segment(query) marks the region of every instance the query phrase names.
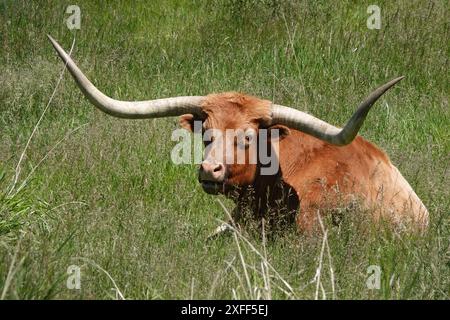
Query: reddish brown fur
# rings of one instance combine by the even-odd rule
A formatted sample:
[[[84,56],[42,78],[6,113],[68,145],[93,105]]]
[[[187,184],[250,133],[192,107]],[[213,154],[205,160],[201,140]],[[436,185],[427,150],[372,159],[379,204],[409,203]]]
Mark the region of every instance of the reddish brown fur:
[[[244,164],[227,166],[228,174],[225,184],[227,187],[226,194],[235,196],[238,213],[243,206],[250,206],[256,216],[262,216],[281,200],[286,209],[297,212],[297,224],[302,230],[311,231],[315,225],[318,209],[329,209],[342,204],[357,201],[367,208],[374,209],[375,219],[386,217],[402,225],[412,221],[421,226],[426,226],[428,222],[428,212],[409,185],[390,161],[386,154],[369,142],[359,136],[350,144],[342,147],[334,146],[296,130],[284,128],[285,135],[281,140],[279,146],[279,154],[280,172],[274,176],[261,176],[257,165]],[[252,127],[255,131],[270,124],[270,101],[260,99],[237,93],[226,93],[209,95],[203,105],[204,116],[204,129],[214,128],[220,130]],[[189,115],[181,116],[181,126],[190,127],[193,117]],[[250,185],[254,191],[255,200],[248,199]],[[233,186],[241,186],[238,190]],[[295,194],[286,196],[290,192]]]

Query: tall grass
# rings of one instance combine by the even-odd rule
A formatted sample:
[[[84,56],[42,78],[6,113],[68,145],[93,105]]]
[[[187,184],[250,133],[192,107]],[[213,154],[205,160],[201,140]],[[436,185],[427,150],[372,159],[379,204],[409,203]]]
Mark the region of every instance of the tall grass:
[[[69,31],[64,22],[66,2],[0,1],[0,115],[0,297],[7,299],[111,299],[220,298],[309,299],[448,299],[450,294],[450,197],[448,185],[450,156],[449,67],[449,49],[446,42],[450,35],[448,2],[377,1],[382,11],[382,30],[368,30],[366,24],[368,3],[299,1],[174,1],[98,3],[77,0],[82,12],[81,30]],[[94,109],[84,98],[70,77],[64,77],[49,104],[63,67],[45,37],[48,32],[69,51],[74,35],[77,39],[72,55],[92,81],[107,94],[119,99],[137,100],[180,95],[197,95],[231,90],[242,91],[307,111],[333,124],[342,125],[369,91],[394,76],[405,75],[406,79],[377,103],[360,133],[384,149],[427,206],[431,216],[430,228],[425,235],[401,235],[383,228],[372,228],[358,209],[346,211],[338,227],[325,217],[321,232],[312,238],[298,233],[294,226],[269,237],[250,226],[231,236],[205,241],[210,233],[234,206],[227,199],[219,198],[222,205],[198,187],[195,165],[175,166],[170,160],[171,132],[177,125],[177,119],[131,121],[112,118]],[[71,290],[66,286],[69,265],[81,267],[81,290]],[[370,264],[381,267],[381,288],[369,290],[366,284]],[[10,192],[20,160],[20,173],[16,185],[21,192]]]

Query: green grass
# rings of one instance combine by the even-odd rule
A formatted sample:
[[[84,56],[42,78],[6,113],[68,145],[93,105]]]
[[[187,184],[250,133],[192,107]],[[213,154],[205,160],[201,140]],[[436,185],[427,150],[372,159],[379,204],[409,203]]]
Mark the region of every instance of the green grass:
[[[126,299],[284,298],[395,299],[450,299],[450,195],[448,185],[450,156],[449,67],[450,12],[447,1],[428,3],[421,1],[376,1],[382,11],[382,30],[368,30],[366,7],[373,2],[262,1],[136,1],[131,6],[124,0],[102,5],[87,1],[76,1],[82,12],[81,31],[70,32],[63,21],[69,1],[0,1],[0,243],[0,297],[7,299],[100,299],[117,298],[115,284]],[[226,214],[217,200],[200,189],[195,165],[175,165],[170,161],[171,131],[177,127],[177,118],[133,121],[112,118],[91,107],[66,73],[21,162],[21,173],[15,189],[9,193],[19,158],[56,85],[62,66],[45,36],[48,32],[68,50],[76,36],[73,55],[84,72],[106,93],[116,98],[135,100],[182,95],[197,95],[232,90],[241,91],[305,110],[333,124],[342,125],[367,93],[377,86],[401,74],[407,77],[376,104],[360,133],[384,149],[430,210],[431,224],[425,236],[398,235],[386,230],[360,231],[370,225],[349,215],[339,228],[324,220],[329,235],[322,252],[323,236],[308,238],[291,228],[265,242],[252,230],[245,230],[243,236],[221,238],[208,244],[204,240]],[[379,265],[382,271],[381,290],[369,290],[366,285],[368,265]],[[69,265],[81,266],[81,290],[69,290],[66,286]],[[322,266],[319,282],[315,277],[318,266]],[[220,197],[229,211],[233,204]]]

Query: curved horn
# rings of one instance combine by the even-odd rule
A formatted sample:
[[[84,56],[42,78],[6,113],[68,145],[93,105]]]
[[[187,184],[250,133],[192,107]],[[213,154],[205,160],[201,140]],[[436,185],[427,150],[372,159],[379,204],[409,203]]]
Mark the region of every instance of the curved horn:
[[[201,104],[204,98],[201,96],[192,96],[176,97],[143,101],[121,101],[113,99],[105,95],[92,84],[77,66],[71,58],[49,34],[48,37],[58,54],[65,64],[81,90],[90,101],[93,104],[101,110],[111,115],[122,118],[138,119],[139,118],[152,118],[174,116],[185,114],[201,114]]]
[[[404,76],[394,79],[375,90],[360,105],[343,129],[338,128],[319,119],[313,116],[289,107],[280,105],[272,104],[272,124],[282,124],[294,129],[304,132],[329,143],[341,146],[351,143],[357,134],[363,123],[370,109],[377,99],[398,82],[404,78]]]

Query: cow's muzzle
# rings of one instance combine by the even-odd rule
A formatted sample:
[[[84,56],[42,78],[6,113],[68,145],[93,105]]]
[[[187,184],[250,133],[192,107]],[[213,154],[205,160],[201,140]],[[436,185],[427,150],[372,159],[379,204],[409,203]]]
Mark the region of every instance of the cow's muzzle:
[[[223,191],[226,171],[225,165],[219,162],[213,162],[208,160],[202,161],[199,171],[199,181],[202,185],[205,192],[212,194],[216,194]]]

